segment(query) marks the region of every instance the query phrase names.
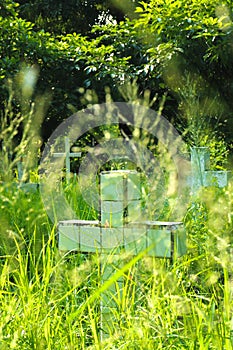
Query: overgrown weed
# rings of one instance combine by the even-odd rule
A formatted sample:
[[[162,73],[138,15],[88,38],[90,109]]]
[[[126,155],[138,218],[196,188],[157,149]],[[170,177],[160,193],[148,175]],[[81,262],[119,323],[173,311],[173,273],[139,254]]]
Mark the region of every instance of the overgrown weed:
[[[118,258],[122,261],[107,281],[102,281],[102,261],[99,253],[86,255],[76,252],[61,254],[57,247],[56,226],[49,221],[38,192],[26,193],[17,187],[15,178],[1,176],[5,183],[0,187],[0,205],[1,209],[0,242],[1,273],[0,278],[0,350],[5,349],[39,350],[43,349],[118,349],[145,349],[230,350],[233,346],[233,312],[232,239],[233,197],[231,184],[225,189],[210,188],[201,190],[199,197],[192,200],[185,218],[185,222],[188,238],[188,254],[172,263],[167,260],[147,257],[144,251],[134,258],[123,254]],[[100,300],[102,295],[120,279],[124,280],[123,287],[114,297],[116,306],[112,311],[113,315],[111,333],[101,342],[99,336],[101,331],[100,312]],[[96,212],[91,208],[86,207],[81,197],[78,185],[74,180],[64,186],[64,192],[80,219],[96,218]],[[8,165],[9,158],[3,151],[2,156]],[[13,170],[16,163],[14,161],[8,169]],[[107,259],[113,258],[110,252]]]

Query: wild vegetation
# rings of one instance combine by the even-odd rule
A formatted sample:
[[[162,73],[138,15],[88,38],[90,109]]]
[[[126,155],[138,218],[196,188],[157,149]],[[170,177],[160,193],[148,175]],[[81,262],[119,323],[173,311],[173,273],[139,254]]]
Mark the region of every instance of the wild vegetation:
[[[101,283],[99,255],[66,254],[61,256],[57,248],[56,227],[49,222],[38,193],[28,194],[9,185],[1,188],[1,277],[0,282],[1,302],[1,349],[157,349],[232,349],[232,188],[221,190],[214,188],[206,189],[198,202],[191,203],[184,220],[188,236],[188,253],[173,264],[165,260],[146,257],[142,255],[133,259],[122,255],[123,268],[118,270],[107,283],[113,283],[122,275],[125,280],[123,297],[118,299],[114,332],[101,344],[99,339],[100,325],[100,315],[99,304],[101,293],[110,285]],[[73,188],[73,202],[77,205],[82,218],[95,218],[85,207],[81,207],[82,199],[76,196]]]
[[[0,205],[1,209],[0,224],[0,349],[169,349],[231,350],[233,346],[233,251],[233,195],[231,180],[226,188],[209,187],[202,189],[198,195],[190,198],[183,219],[187,233],[187,254],[174,262],[146,257],[146,251],[135,257],[122,255],[122,265],[107,283],[101,284],[100,254],[60,253],[57,247],[57,223],[50,222],[39,192],[24,192],[17,179],[17,164],[24,156],[27,172],[23,181],[39,182],[38,169],[41,147],[58,124],[80,108],[104,101],[127,101],[144,104],[163,113],[176,127],[188,145],[210,147],[212,169],[224,169],[231,167],[232,119],[232,76],[232,2],[226,0],[216,6],[216,1],[147,1],[138,3],[127,1],[119,8],[114,1],[82,2],[74,14],[80,13],[81,20],[77,25],[70,8],[65,7],[66,2],[58,1],[59,7],[53,8],[53,1],[43,1],[43,12],[40,1],[19,1],[3,0],[0,7],[1,37],[0,41],[1,55],[0,68],[1,90],[1,120],[0,139],[2,147],[0,155]],[[100,338],[100,294],[124,275],[123,295],[118,300],[113,331],[101,343]],[[80,219],[97,219],[98,213],[83,200],[78,181],[74,179],[69,183],[62,181],[61,185],[67,199]],[[90,13],[86,5],[94,7],[95,18],[88,20],[90,25],[84,28],[83,16]],[[57,21],[52,22],[50,14],[53,9]],[[88,134],[81,144],[89,143]],[[96,135],[104,136],[103,127]]]
[[[37,94],[45,94],[50,102],[45,119],[42,124],[42,139],[46,140],[57,125],[74,112],[92,103],[105,101],[106,89],[110,90],[113,101],[124,100],[119,90],[136,80],[140,97],[148,90],[152,98],[158,96],[153,108],[158,108],[165,94],[166,96],[163,112],[166,118],[174,123],[176,127],[181,124],[183,129],[190,123],[191,117],[187,109],[187,99],[192,99],[192,103],[196,106],[195,116],[197,120],[204,119],[214,126],[218,125],[218,132],[223,131],[228,143],[232,143],[232,120],[231,116],[232,104],[232,54],[231,50],[232,30],[232,2],[226,0],[217,5],[214,0],[202,1],[146,1],[138,3],[130,0],[122,2],[110,1],[95,2],[91,1],[81,1],[76,4],[70,3],[70,8],[61,0],[54,9],[52,1],[19,1],[18,6],[13,0],[3,0],[0,8],[1,24],[1,64],[1,105],[6,98],[7,94],[6,80],[20,71],[23,63],[36,69],[39,74],[36,86]],[[86,16],[97,12],[86,11],[89,5],[95,7],[104,14],[103,24],[99,19],[100,12],[93,21]],[[82,21],[84,17],[92,24],[83,34],[84,27]],[[70,18],[77,27],[72,29],[65,17]],[[130,4],[137,8],[131,17]],[[124,21],[117,10],[125,12]],[[80,11],[79,21],[73,20],[78,15],[76,11]],[[16,109],[19,103],[16,98],[14,104]],[[128,94],[127,99],[136,97],[131,95]],[[50,13],[53,21],[48,20]],[[73,18],[70,13],[73,6]]]

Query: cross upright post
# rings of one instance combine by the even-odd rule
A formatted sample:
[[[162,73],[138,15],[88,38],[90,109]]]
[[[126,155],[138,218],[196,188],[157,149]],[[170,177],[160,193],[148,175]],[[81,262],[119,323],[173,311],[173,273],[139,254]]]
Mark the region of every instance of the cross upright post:
[[[73,158],[77,158],[81,157],[81,152],[70,152],[70,142],[69,137],[66,136],[64,139],[65,147],[65,152],[57,152],[53,153],[54,158],[55,157],[59,157],[63,158],[65,157],[66,178],[67,183],[69,183],[70,179],[70,159]]]
[[[17,163],[17,167],[18,175],[17,173],[18,181],[21,182],[24,180],[24,173],[25,171],[22,159],[20,159]]]
[[[68,183],[70,180],[70,154],[71,156],[70,151],[70,145],[69,138],[67,137],[65,137],[65,157],[66,173],[66,179]]]

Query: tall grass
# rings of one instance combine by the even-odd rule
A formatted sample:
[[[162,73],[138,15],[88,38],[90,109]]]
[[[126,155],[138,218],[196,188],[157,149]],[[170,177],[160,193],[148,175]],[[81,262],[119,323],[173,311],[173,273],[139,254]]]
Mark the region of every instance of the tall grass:
[[[232,205],[233,201],[231,187],[227,190],[212,189],[206,190],[201,201],[190,207],[186,219],[189,253],[172,264],[165,260],[146,257],[141,254],[140,259],[122,255],[121,266],[108,282],[101,284],[100,264],[102,259],[98,254],[86,255],[72,253],[62,254],[57,250],[56,229],[48,221],[37,193],[32,195],[18,194],[14,200],[11,190],[1,192],[0,200],[3,213],[7,214],[2,238],[1,251],[0,306],[1,313],[0,324],[0,349],[159,349],[232,349],[233,344],[232,323],[233,302],[232,297],[233,290],[232,279]],[[113,311],[115,321],[112,332],[101,344],[99,336],[100,332],[100,312],[99,305],[101,293],[121,276],[125,276],[122,297],[116,297],[117,306]]]
[[[171,264],[166,260],[146,257],[146,251],[135,257],[122,253],[120,264],[107,282],[101,281],[103,263],[100,254],[62,253],[58,251],[56,225],[49,221],[40,198],[39,192],[26,193],[15,186],[15,178],[2,176],[3,183],[0,188],[0,271],[0,349],[40,350],[91,349],[146,349],[229,350],[233,348],[233,260],[232,255],[233,233],[233,193],[231,184],[225,189],[210,188],[203,190],[196,201],[191,201],[184,220],[188,236],[188,254]],[[113,316],[111,329],[108,336],[101,341],[100,303],[101,295],[122,276],[124,280],[123,291],[114,296],[116,307],[112,310]],[[64,187],[64,193],[80,219],[89,219],[96,218],[96,211],[86,206],[81,197],[77,183],[72,182]],[[2,158],[7,166],[9,160],[3,148]],[[28,144],[32,136],[29,132],[22,145]],[[10,171],[14,168],[15,163],[11,163]],[[8,127],[9,134],[14,129]],[[1,136],[7,138],[2,131]]]

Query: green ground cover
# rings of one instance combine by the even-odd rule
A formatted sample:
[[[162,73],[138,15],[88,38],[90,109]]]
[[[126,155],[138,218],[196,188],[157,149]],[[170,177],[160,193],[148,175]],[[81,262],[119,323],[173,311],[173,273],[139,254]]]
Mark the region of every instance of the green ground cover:
[[[232,349],[233,344],[232,255],[232,209],[233,199],[231,185],[226,189],[209,188],[202,192],[202,196],[188,208],[185,220],[188,237],[188,254],[176,261],[173,265],[163,259],[154,259],[143,256],[139,259],[122,255],[122,260],[126,265],[116,273],[125,276],[125,283],[123,295],[116,313],[116,326],[114,332],[101,344],[99,338],[99,306],[100,288],[109,287],[100,285],[100,258],[97,253],[92,255],[72,254],[61,255],[57,250],[56,227],[48,219],[42,204],[39,192],[32,194],[26,194],[21,190],[16,191],[9,185],[0,187],[1,224],[0,229],[1,244],[0,307],[0,349],[142,349]],[[72,202],[71,193],[75,193],[73,203],[80,203],[77,188],[70,189],[66,187],[67,198]],[[80,218],[94,218],[94,214],[78,204]],[[115,275],[110,282],[114,283]]]

